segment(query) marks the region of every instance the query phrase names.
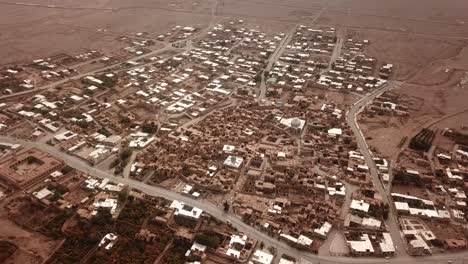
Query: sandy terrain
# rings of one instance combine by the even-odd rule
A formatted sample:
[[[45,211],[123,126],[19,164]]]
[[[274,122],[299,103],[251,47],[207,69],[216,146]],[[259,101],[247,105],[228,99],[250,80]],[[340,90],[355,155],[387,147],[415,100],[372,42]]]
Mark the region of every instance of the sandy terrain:
[[[434,62],[445,60],[457,56],[462,49],[466,46],[465,41],[458,40],[436,39],[432,37],[428,37],[413,35],[403,35],[395,33],[368,31],[362,31],[362,37],[370,40],[371,44],[367,49],[366,53],[371,56],[396,65],[396,79],[401,80],[407,80],[414,76],[418,71],[429,66],[437,67],[438,70],[445,72],[447,66],[444,67],[445,62],[438,65]],[[430,69],[432,72],[434,69]]]
[[[439,128],[441,129],[449,127],[451,128],[460,129],[466,130],[468,126],[468,108],[467,110],[463,112],[453,116],[452,117],[441,120],[435,124],[434,125],[433,127]]]
[[[371,44],[365,52],[384,61],[390,61],[396,65],[396,78],[405,82],[396,91],[406,98],[414,98],[422,101],[422,105],[415,107],[410,113],[409,119],[391,118],[384,120],[374,120],[370,123],[364,122],[363,127],[369,139],[369,143],[385,156],[390,158],[399,151],[398,145],[404,136],[410,137],[423,127],[434,124],[439,128],[448,127],[460,127],[460,121],[462,124],[463,115],[458,115],[452,118],[444,119],[461,111],[468,107],[468,85],[460,85],[461,79],[465,78],[468,70],[468,49],[466,40],[442,38],[437,39],[415,35],[395,37],[394,33],[385,34],[366,31],[359,31],[360,35],[371,40]]]
[[[456,127],[460,128],[460,125],[467,122],[462,119],[467,116],[463,113],[450,117],[468,108],[468,103],[466,99],[468,97],[468,85],[460,84],[461,80],[466,78],[466,73],[468,70],[467,50],[466,46],[457,51],[456,54],[449,54],[446,52],[434,53],[433,58],[429,55],[425,58],[421,57],[420,62],[407,60],[406,65],[413,64],[411,77],[395,91],[399,93],[406,98],[412,97],[421,100],[423,104],[410,111],[410,119],[402,120],[395,118],[388,118],[383,122],[378,123],[378,120],[374,120],[370,123],[366,123],[362,125],[368,137],[373,138],[368,142],[385,156],[390,157],[398,152],[397,146],[403,137],[412,135],[418,132],[421,128],[433,124],[439,128],[450,127]]]
[[[109,52],[126,46],[115,40],[117,36],[122,35],[132,36],[139,32],[147,32],[152,36],[166,32],[176,25],[193,25],[206,26],[211,16],[202,15],[210,13],[209,8],[199,1],[197,5],[187,5],[187,1],[171,6],[169,0],[163,3],[155,1],[80,1],[80,7],[87,6],[97,9],[75,9],[76,1],[30,1],[30,3],[62,6],[67,8],[47,8],[39,6],[12,5],[0,3],[0,42],[3,48],[0,52],[0,63],[9,63],[24,60],[30,60],[56,54],[61,52],[78,53],[86,49],[97,49],[104,52]],[[169,12],[162,7],[183,10]],[[193,9],[193,13],[188,10]]]
[[[0,220],[0,239],[10,241],[20,248],[8,259],[7,263],[40,263],[48,257],[59,242],[50,239],[40,234],[30,232],[19,227],[3,217]]]
[[[99,49],[103,51],[110,51],[120,48],[116,43],[114,37],[120,35],[133,35],[138,32],[147,32],[151,36],[166,32],[176,25],[197,25],[203,27],[209,23],[211,10],[215,0],[135,0],[131,1],[117,0],[82,0],[78,2],[71,0],[30,0],[18,2],[9,0],[0,2],[0,43],[3,47],[0,53],[0,64],[48,56],[61,52],[78,52],[86,48]],[[419,52],[437,54],[433,59],[444,58],[454,56],[460,48],[460,40],[468,40],[468,27],[464,24],[468,17],[465,11],[468,3],[462,0],[427,0],[423,6],[416,0],[405,1],[345,0],[291,0],[286,2],[278,0],[218,0],[215,14],[217,18],[241,18],[263,22],[275,29],[278,23],[295,24],[299,23],[308,24],[314,23],[332,26],[344,26],[370,32],[377,43],[386,44],[370,48],[370,54],[380,53],[385,58],[396,58],[404,64],[408,58],[415,59],[415,63],[409,63],[409,67],[428,63],[425,55],[419,55]],[[407,70],[403,66],[400,75],[405,77]]]
[[[398,150],[397,146],[403,137],[406,136],[406,131],[401,128],[402,124],[396,124],[393,122],[388,123],[370,124],[367,123],[360,125],[365,133],[368,143],[372,148],[376,149],[379,154],[383,157],[388,158],[392,157]],[[412,128],[408,128],[409,130]]]

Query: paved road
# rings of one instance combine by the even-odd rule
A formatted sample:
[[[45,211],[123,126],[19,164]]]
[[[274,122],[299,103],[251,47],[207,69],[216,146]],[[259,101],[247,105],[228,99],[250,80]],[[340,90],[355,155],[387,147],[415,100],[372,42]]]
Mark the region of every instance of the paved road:
[[[290,41],[295,31],[296,31],[297,25],[295,25],[290,31],[289,33],[284,36],[279,45],[272,55],[269,58],[267,66],[264,71],[269,72],[273,66],[279,59],[284,51],[284,50]],[[263,100],[265,98],[266,92],[266,82],[264,74],[261,75],[261,80],[259,100]]]
[[[162,197],[169,200],[177,200],[182,201],[189,205],[200,208],[215,218],[225,221],[230,221],[235,228],[249,236],[264,242],[265,246],[272,246],[277,248],[279,252],[286,252],[290,255],[300,259],[304,259],[316,263],[326,264],[339,263],[388,263],[389,260],[377,258],[362,258],[358,259],[342,257],[319,256],[300,251],[261,232],[253,227],[246,224],[238,217],[230,213],[226,213],[215,205],[205,200],[196,200],[171,190],[156,186],[152,186],[142,182],[133,180],[128,178],[116,177],[112,173],[95,168],[79,158],[64,153],[51,146],[41,142],[34,142],[15,139],[10,137],[0,136],[0,141],[11,143],[19,143],[26,147],[36,147],[54,156],[62,158],[68,165],[78,170],[86,172],[94,177],[101,178],[107,178],[116,183],[122,183],[148,194],[154,196]],[[365,158],[370,168],[373,179],[377,189],[382,195],[384,201],[388,202],[388,198],[379,180],[376,168],[361,131],[360,131],[355,118],[365,104],[383,92],[392,88],[395,83],[386,86],[363,98],[354,105],[348,113],[348,122],[356,135],[360,149]],[[447,263],[447,260],[454,260],[454,263],[464,263],[463,257],[468,257],[468,253],[455,253],[455,254],[436,256],[421,258],[411,258],[407,256],[398,255],[394,262],[399,263]],[[5,96],[1,96],[0,99],[3,99],[48,89],[64,83],[70,80],[75,80],[100,72],[112,69],[122,63],[120,62],[105,67],[81,74],[46,85],[32,90]],[[271,57],[267,69],[269,70],[281,55],[285,47],[289,41],[295,29],[283,39],[280,46]],[[394,240],[397,244],[402,243],[395,220],[392,218],[388,221],[390,231]],[[134,58],[131,60],[137,60],[155,55],[162,52],[170,50],[176,50],[168,43],[165,47]],[[212,10],[212,20],[210,26],[214,21],[215,4]],[[141,67],[147,64],[143,64],[136,67]]]
[[[139,181],[132,180],[127,178],[117,177],[110,173],[93,167],[84,161],[76,157],[64,153],[51,146],[41,142],[36,142],[26,141],[4,136],[0,136],[0,141],[8,143],[14,143],[21,144],[26,147],[35,147],[54,156],[59,157],[65,161],[68,165],[78,170],[88,173],[94,177],[101,178],[107,178],[116,183],[122,183],[127,185],[134,189],[139,190],[149,195],[160,197],[170,200],[179,200],[191,206],[197,207],[214,217],[223,221],[231,221],[232,225],[241,232],[260,241],[263,241],[266,246],[272,246],[278,248],[278,251],[284,252],[298,259],[304,259],[312,262],[313,264],[318,263],[325,264],[348,263],[388,263],[389,260],[378,258],[355,258],[324,256],[319,256],[300,251],[259,231],[253,227],[246,224],[238,217],[230,213],[225,213],[222,209],[211,203],[205,200],[197,200],[168,189],[156,186],[152,186]],[[463,257],[468,257],[467,252],[454,254],[420,258],[412,258],[408,257],[400,258],[395,263],[405,263],[409,264],[416,263],[447,263],[447,260],[460,260],[453,263],[463,263]]]
[[[187,41],[187,45],[184,49],[175,48],[171,45],[174,43],[165,43],[165,46],[159,49],[152,51],[148,53],[137,56],[130,59],[127,61],[137,61],[146,58],[151,57],[164,52],[172,50],[180,50],[179,54],[184,52],[194,47],[193,46],[192,39],[203,34],[212,28],[212,27],[216,21],[216,13],[218,2],[217,0],[214,0],[211,9],[210,14],[211,18],[209,23],[207,27],[192,36],[188,39],[183,41]],[[62,79],[58,81],[42,86],[33,89],[20,92],[12,94],[0,96],[0,100],[5,99],[12,98],[33,93],[35,93],[46,90],[65,83],[72,80],[78,80],[84,77],[108,70],[110,70],[126,62],[117,62],[107,66],[87,72],[83,73],[67,78]],[[155,63],[153,62],[141,64],[130,68],[122,69],[127,70],[146,66]],[[29,5],[36,6],[36,4],[24,4]],[[23,3],[14,3],[19,4],[23,5]]]
[[[6,99],[24,95],[28,94],[35,93],[49,89],[65,83],[72,80],[78,80],[84,77],[108,70],[110,70],[126,62],[117,62],[104,67],[87,72],[83,73],[67,78],[62,79],[58,81],[50,83],[49,84],[32,89],[12,94],[0,96],[0,100],[2,99]],[[135,61],[149,57],[154,56],[161,53],[172,50],[179,50],[171,46],[173,44],[167,43],[164,47],[142,55],[133,58],[129,60]],[[133,67],[134,68],[142,67],[146,65],[154,63],[155,62],[151,62]],[[127,70],[129,69],[124,69]]]
[[[340,28],[337,32],[336,37],[337,35],[337,41],[335,45],[334,49],[330,58],[330,61],[327,68],[327,71],[332,70],[332,66],[341,54],[342,49],[344,42],[345,37],[346,39],[346,28]]]
[[[372,154],[367,144],[364,136],[358,125],[356,116],[360,113],[369,102],[383,93],[393,88],[399,84],[398,82],[391,82],[356,102],[347,113],[347,121],[352,130],[355,135],[359,149],[365,159],[366,163],[369,167],[373,182],[375,188],[382,198],[382,201],[390,205],[391,201],[388,194],[382,185],[377,168],[373,160]],[[403,239],[401,238],[400,231],[395,215],[391,213],[386,223],[395,245],[401,250],[397,251],[397,257],[407,255],[406,251],[404,250],[405,246]]]

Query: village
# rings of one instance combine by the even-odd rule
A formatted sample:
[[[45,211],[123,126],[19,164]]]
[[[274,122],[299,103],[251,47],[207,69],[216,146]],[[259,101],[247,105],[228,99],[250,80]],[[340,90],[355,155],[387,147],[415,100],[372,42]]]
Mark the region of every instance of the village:
[[[391,165],[383,158],[385,166],[377,165],[381,179],[390,191],[393,201],[392,207],[397,218],[410,254],[416,256],[428,255],[453,250],[461,250],[466,248],[466,239],[464,235],[464,225],[466,221],[466,191],[467,161],[466,144],[467,136],[463,129],[463,124],[461,128],[454,127],[440,127],[436,125],[432,127],[424,128],[409,137],[402,138],[398,145],[398,151]],[[385,92],[366,108],[363,115],[364,122],[376,122],[380,119],[395,118],[406,122],[409,116],[421,106],[421,98],[403,98],[394,92]]]
[[[401,152],[396,160],[363,148],[353,112],[363,100],[375,96],[357,112],[357,121],[382,122],[388,117],[409,118],[414,104],[392,92],[394,64],[370,56],[363,51],[370,42],[351,29],[297,24],[282,32],[265,29],[246,20],[228,20],[205,28],[180,24],[153,39],[144,32],[115,38],[126,47],[111,55],[94,49],[73,55],[61,54],[19,65],[5,65],[0,70],[0,86],[4,87],[0,101],[0,191],[1,221],[12,221],[16,227],[47,242],[49,247],[34,255],[23,248],[34,246],[11,236],[1,236],[7,259],[31,259],[43,263],[195,263],[316,264],[314,256],[339,256],[381,261],[402,255],[421,256],[466,250],[468,134],[456,128],[426,129],[401,141]]]

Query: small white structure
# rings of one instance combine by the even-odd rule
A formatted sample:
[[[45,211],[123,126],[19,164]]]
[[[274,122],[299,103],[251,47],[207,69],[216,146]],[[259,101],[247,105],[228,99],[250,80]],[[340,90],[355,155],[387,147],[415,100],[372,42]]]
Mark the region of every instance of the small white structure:
[[[364,254],[374,253],[374,249],[371,242],[368,234],[363,234],[360,238],[360,240],[352,241],[346,241],[353,252],[353,253]]]
[[[54,138],[59,141],[69,140],[70,139],[78,135],[70,131],[66,131],[60,134],[55,135]]]
[[[382,252],[385,254],[390,254],[395,252],[395,248],[393,242],[393,241],[389,233],[383,233],[383,239],[379,244],[380,247]]]
[[[243,158],[242,157],[234,156],[228,156],[226,160],[224,161],[224,165],[232,168],[239,169],[241,166],[243,162]]]
[[[332,137],[334,137],[341,136],[342,134],[342,129],[340,128],[333,128],[328,130],[328,135]]]
[[[33,194],[36,198],[40,200],[48,196],[54,194],[51,191],[46,188],[43,189],[37,192],[33,193]]]
[[[232,235],[230,239],[229,246],[226,252],[226,255],[239,259],[240,257],[241,252],[240,251],[241,248],[245,247],[246,242],[248,237],[246,235],[240,234],[235,234],[237,235]]]
[[[281,258],[278,264],[295,264],[297,263],[291,260],[288,260],[284,258]]]
[[[201,215],[204,211],[198,208],[185,205],[185,203],[174,200],[170,206],[170,208],[176,209],[175,210],[174,215],[178,216],[182,216],[193,219],[199,219]]]
[[[331,224],[327,222],[323,223],[321,227],[314,230],[314,234],[315,233],[323,238],[326,238],[332,227],[332,224]]]
[[[362,200],[358,201],[353,199],[351,203],[350,208],[355,210],[364,212],[368,212],[370,205]]]
[[[149,145],[149,144],[155,140],[155,138],[151,136],[147,133],[139,132],[135,133],[132,133],[130,136],[132,139],[129,144],[129,147],[132,148],[144,148]]]
[[[253,256],[251,261],[248,263],[255,264],[271,264],[273,260],[274,256],[273,255],[266,252],[260,250],[256,250]]]
[[[193,253],[191,252],[205,252],[207,247],[203,245],[199,244],[195,242],[194,243],[190,249],[186,252],[185,256],[188,257]]]
[[[97,215],[97,209],[100,208],[104,208],[109,209],[111,214],[113,215],[115,214],[118,203],[117,199],[109,198],[104,199],[106,200],[100,201],[95,201],[93,204],[95,208],[95,210],[90,214],[94,215],[92,216]]]
[[[114,233],[111,233],[107,234],[103,237],[98,246],[100,247],[104,246],[106,250],[107,250],[111,249],[116,242],[117,240],[117,235],[113,234]]]
[[[223,148],[223,152],[228,153],[233,153],[234,149],[235,151],[235,146],[229,145],[224,145]]]

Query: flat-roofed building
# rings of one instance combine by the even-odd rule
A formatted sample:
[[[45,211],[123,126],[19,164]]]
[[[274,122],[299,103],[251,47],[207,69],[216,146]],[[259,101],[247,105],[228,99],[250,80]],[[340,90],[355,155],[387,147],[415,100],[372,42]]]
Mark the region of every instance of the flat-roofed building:
[[[62,161],[38,149],[34,148],[32,149],[25,150],[13,155],[9,158],[3,161],[0,165],[0,177],[15,188],[22,189],[26,187],[39,182],[47,177],[52,173],[62,168],[64,164]]]

